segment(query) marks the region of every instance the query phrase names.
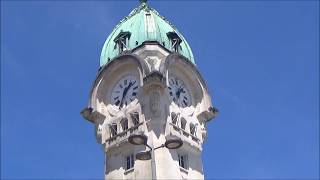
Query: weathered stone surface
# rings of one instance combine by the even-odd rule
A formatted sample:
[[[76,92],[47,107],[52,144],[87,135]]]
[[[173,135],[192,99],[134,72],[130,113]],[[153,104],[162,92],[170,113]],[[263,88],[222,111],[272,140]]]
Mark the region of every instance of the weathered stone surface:
[[[214,117],[217,111],[212,105],[206,84],[194,64],[185,60],[183,56],[165,51],[161,46],[153,43],[144,43],[144,45],[137,48],[131,53],[119,56],[101,68],[93,85],[90,95],[89,106],[90,110],[85,111],[84,116],[91,122],[95,124],[95,128],[97,140],[104,148],[106,160],[105,179],[152,179],[152,170],[156,179],[204,179],[201,160],[202,144],[207,134],[205,124],[209,120]],[[126,162],[125,157],[131,154],[135,154],[148,148],[141,146],[137,146],[131,145],[128,141],[128,137],[135,133],[144,133],[148,138],[148,144],[152,147],[158,147],[165,143],[167,136],[175,135],[181,138],[183,142],[183,146],[176,150],[170,150],[164,147],[155,150],[153,156],[154,166],[152,169],[151,160],[143,161],[135,159],[134,168],[130,170],[126,170]],[[127,75],[136,76],[138,80],[139,90],[135,99],[124,107],[120,108],[110,102],[110,98],[113,87],[117,81]],[[168,89],[169,84],[168,79],[172,76],[176,77],[184,83],[185,88],[189,91],[191,100],[191,105],[186,107],[179,107],[170,97]],[[179,155],[186,155],[188,164],[186,169],[179,166]],[[128,122],[128,129],[123,129],[121,122],[122,118],[127,118]],[[116,125],[117,135],[113,135],[110,129],[112,125]],[[195,132],[192,135],[190,127],[191,123],[195,128]],[[176,113],[175,121],[171,120]],[[184,122],[185,127],[181,127]]]

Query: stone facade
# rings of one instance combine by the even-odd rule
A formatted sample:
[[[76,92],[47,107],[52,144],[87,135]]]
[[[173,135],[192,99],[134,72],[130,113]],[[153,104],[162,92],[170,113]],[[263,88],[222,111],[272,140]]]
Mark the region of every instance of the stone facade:
[[[213,108],[206,84],[197,69],[195,65],[177,53],[169,51],[157,42],[147,41],[138,47],[132,50],[124,52],[105,65],[101,67],[91,90],[89,102],[89,106],[82,111],[82,115],[95,125],[95,132],[98,143],[102,144],[105,154],[105,179],[204,179],[201,156],[202,146],[206,136],[206,123],[216,115],[217,110]],[[114,87],[120,79],[128,75],[133,76],[137,79],[139,86],[136,98],[125,106],[121,108],[112,103],[110,98]],[[141,160],[135,159],[135,154],[146,149],[143,145],[136,146],[129,143],[127,138],[132,134],[140,134],[145,134],[148,138],[148,143],[151,147],[155,148],[164,144],[168,136],[180,137],[183,142],[183,146],[178,149],[168,149],[164,147],[154,150],[153,157],[151,160]],[[175,77],[183,82],[190,95],[190,105],[183,107],[178,105],[170,97],[170,93],[168,87],[170,86],[169,77]]]

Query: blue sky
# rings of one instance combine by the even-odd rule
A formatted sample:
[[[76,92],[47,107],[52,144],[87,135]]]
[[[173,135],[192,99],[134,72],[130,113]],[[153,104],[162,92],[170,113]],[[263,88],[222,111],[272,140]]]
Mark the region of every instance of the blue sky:
[[[196,63],[207,83],[215,105],[220,111],[219,116],[208,124],[208,137],[204,145],[203,158],[205,177],[209,179],[249,179],[268,178],[272,179],[319,178],[319,1],[158,1],[154,0],[148,3],[176,26],[185,37],[193,50]],[[102,148],[96,143],[92,125],[80,117],[79,111],[87,105],[89,91],[98,69],[100,52],[106,38],[114,26],[135,7],[139,5],[137,1],[1,1],[1,178],[29,178],[72,179],[103,178],[103,157]]]

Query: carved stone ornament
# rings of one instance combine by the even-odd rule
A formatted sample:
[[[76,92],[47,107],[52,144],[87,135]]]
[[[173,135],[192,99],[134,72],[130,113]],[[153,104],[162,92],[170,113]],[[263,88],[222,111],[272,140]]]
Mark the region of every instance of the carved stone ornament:
[[[146,60],[148,64],[150,71],[159,70],[160,64],[161,61],[156,57],[148,57]]]
[[[153,91],[150,96],[150,107],[151,113],[152,113],[154,117],[159,117],[161,113],[161,109],[160,104],[161,106],[160,99],[160,92],[158,91]]]

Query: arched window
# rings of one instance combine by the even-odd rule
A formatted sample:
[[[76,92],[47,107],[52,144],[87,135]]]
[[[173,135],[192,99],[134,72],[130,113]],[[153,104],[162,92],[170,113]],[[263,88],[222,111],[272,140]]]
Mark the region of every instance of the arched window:
[[[181,124],[180,128],[184,130],[186,129],[186,125],[187,121],[183,118],[181,118]]]
[[[171,112],[171,120],[172,124],[177,125],[178,121],[179,114],[177,114],[173,112]]]
[[[121,123],[122,131],[126,131],[128,128],[128,119],[127,118],[123,118],[121,121]]]
[[[191,123],[190,124],[190,134],[194,136],[196,136],[196,125],[195,125]]]
[[[115,123],[113,123],[109,126],[110,132],[111,137],[113,137],[117,135],[117,124]]]
[[[140,123],[139,118],[139,113],[137,112],[133,112],[135,113],[130,114],[132,121],[133,125],[136,126]]]
[[[131,33],[127,31],[125,32],[121,31],[118,35],[114,40],[115,43],[119,50],[119,54],[128,49],[128,40],[130,39]]]
[[[168,32],[167,35],[169,39],[171,42],[171,47],[172,51],[177,52],[179,52],[180,44],[182,41],[176,32]]]

